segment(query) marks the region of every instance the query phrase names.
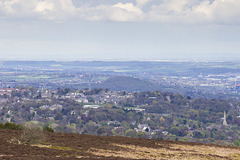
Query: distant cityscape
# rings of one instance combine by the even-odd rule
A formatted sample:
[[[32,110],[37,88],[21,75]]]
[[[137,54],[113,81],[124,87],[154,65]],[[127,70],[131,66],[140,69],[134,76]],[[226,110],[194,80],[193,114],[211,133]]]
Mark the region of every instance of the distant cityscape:
[[[27,61],[7,61],[0,64],[0,88],[13,88],[23,86],[33,86],[39,89],[55,89],[59,87],[67,87],[72,89],[97,88],[108,88],[114,90],[125,91],[151,91],[156,90],[167,91],[177,93],[181,93],[187,96],[197,97],[220,98],[230,98],[239,99],[240,73],[240,67],[237,62],[166,62],[102,62],[98,61],[88,62],[69,62],[39,61],[35,62]],[[111,78],[115,78],[114,81],[122,81],[116,77],[137,78],[151,87],[140,88],[142,84],[139,82],[140,87],[131,88],[132,84],[128,84],[118,88],[112,86]],[[110,82],[105,80],[110,79]]]

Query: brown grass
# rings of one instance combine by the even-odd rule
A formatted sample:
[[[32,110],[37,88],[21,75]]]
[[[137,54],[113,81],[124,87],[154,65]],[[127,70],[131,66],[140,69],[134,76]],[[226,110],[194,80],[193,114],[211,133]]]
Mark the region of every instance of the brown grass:
[[[119,157],[129,159],[151,159],[160,160],[164,159],[175,160],[221,160],[227,159],[238,160],[240,159],[240,150],[238,149],[214,147],[202,145],[193,146],[189,145],[186,145],[172,144],[166,148],[152,148],[133,145],[127,145],[113,144],[111,145],[116,146],[121,148],[123,149],[117,150],[113,150],[95,149],[91,149],[90,153],[91,153],[98,156],[111,157]]]
[[[19,139],[23,133],[23,131],[11,130],[0,130],[0,159],[5,159],[14,160],[18,159],[31,160],[68,160],[77,160],[81,159],[88,160],[104,159],[102,160],[113,159],[121,160],[138,159],[145,159],[168,160],[236,160],[240,160],[240,147],[224,146],[187,142],[160,140],[154,140],[139,138],[115,137],[111,137],[84,135],[73,134],[53,133],[44,132],[44,136],[45,138],[43,142],[35,144],[14,143],[11,139]]]

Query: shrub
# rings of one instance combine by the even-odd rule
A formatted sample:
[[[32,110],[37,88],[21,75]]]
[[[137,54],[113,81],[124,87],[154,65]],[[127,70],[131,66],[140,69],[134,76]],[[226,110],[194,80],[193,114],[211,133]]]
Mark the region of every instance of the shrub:
[[[54,129],[48,126],[47,126],[43,128],[43,131],[46,132],[54,132]]]
[[[16,123],[6,122],[4,126],[5,129],[20,130],[22,129],[22,126],[20,125],[14,124]]]
[[[101,128],[98,128],[96,132],[98,136],[99,135],[103,135],[102,134],[106,133],[106,129],[103,127],[99,127]]]
[[[0,123],[0,129],[5,129],[18,130],[22,130],[22,126],[20,125],[15,124],[15,123],[8,122],[4,123],[6,124]]]
[[[232,143],[235,144],[233,145],[240,146],[240,139],[236,140]]]
[[[23,127],[23,132],[21,138],[21,142],[25,144],[37,144],[42,142],[44,138],[43,132],[41,130],[36,124],[28,124]]]
[[[0,129],[5,129],[4,126],[6,126],[2,123],[0,123]]]

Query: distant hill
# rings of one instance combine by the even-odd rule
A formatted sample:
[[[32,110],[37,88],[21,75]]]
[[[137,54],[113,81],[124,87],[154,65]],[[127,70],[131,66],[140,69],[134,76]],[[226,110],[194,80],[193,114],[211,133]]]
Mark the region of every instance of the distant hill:
[[[45,140],[40,144],[35,146],[13,143],[12,139],[21,137],[21,131],[11,130],[4,130],[0,129],[0,159],[17,160],[56,160],[77,160],[82,159],[86,160],[99,159],[123,160],[136,159],[166,159],[171,160],[175,159],[182,160],[207,160],[211,159],[218,160],[240,160],[240,147],[223,146],[202,144],[197,143],[173,141],[159,140],[153,140],[141,138],[135,138],[104,136],[97,136],[73,134],[61,133],[45,133]]]
[[[120,76],[116,77],[110,78],[103,82],[103,83],[95,85],[94,87],[97,88],[109,88],[110,90],[123,91],[127,91],[132,92],[137,91],[135,92],[144,91],[150,91],[159,90],[160,88],[160,86],[156,84],[152,83],[148,81],[142,80],[138,78],[129,77],[125,76]]]

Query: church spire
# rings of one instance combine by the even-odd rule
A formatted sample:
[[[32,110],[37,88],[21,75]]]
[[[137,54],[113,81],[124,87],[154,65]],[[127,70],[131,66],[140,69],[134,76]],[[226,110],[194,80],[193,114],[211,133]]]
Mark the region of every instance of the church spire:
[[[227,126],[225,125],[227,125],[226,116],[226,112],[224,110],[224,116],[223,125]]]

